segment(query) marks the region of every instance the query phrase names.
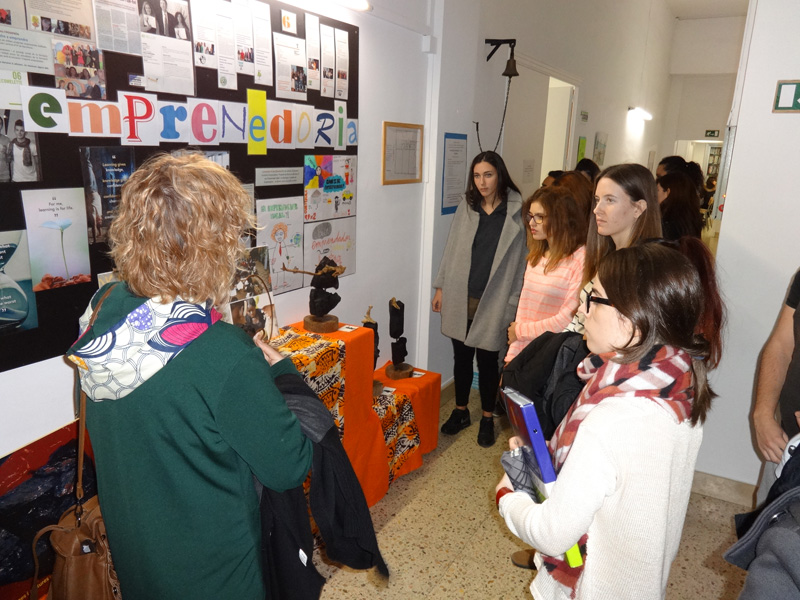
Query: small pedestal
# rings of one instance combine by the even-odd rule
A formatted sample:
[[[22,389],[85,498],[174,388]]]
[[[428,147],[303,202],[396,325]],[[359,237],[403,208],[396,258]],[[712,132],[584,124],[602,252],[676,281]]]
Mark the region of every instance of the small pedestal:
[[[373,389],[372,394],[373,398],[380,396],[383,392],[385,387],[383,383],[378,380],[373,380]]]
[[[339,319],[334,315],[326,315],[322,317],[317,317],[313,315],[305,315],[303,322],[303,326],[305,330],[315,333],[333,333],[339,329]]]
[[[414,370],[414,367],[406,363],[401,363],[398,365],[390,364],[386,366],[385,372],[387,377],[394,380],[407,378],[411,376]]]

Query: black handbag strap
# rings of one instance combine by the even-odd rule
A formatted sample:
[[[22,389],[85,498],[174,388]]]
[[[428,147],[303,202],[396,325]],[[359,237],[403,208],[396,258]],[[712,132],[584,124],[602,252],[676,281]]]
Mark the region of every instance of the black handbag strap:
[[[76,516],[76,527],[80,526],[83,510],[83,471],[85,436],[86,393],[81,389],[80,393],[78,425],[79,429],[78,436],[77,465],[77,482],[75,491],[77,499],[75,510]],[[32,600],[38,600],[38,579],[39,563],[36,545],[43,534],[53,531],[68,531],[67,528],[57,525],[50,525],[39,530],[33,540],[32,546],[34,562],[34,573],[30,596]],[[106,291],[100,299],[95,307],[89,322],[87,329],[93,326],[102,304],[116,285],[114,282]]]

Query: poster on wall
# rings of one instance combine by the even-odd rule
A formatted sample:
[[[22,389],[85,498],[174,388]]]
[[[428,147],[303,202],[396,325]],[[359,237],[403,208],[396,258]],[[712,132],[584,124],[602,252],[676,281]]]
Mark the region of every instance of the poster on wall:
[[[275,61],[276,97],[306,101],[307,79],[305,42],[301,39],[278,33],[273,33]]]
[[[468,169],[467,134],[445,133],[444,138],[442,185],[442,199],[441,214],[450,214],[455,212],[464,195],[466,187],[466,177]]]
[[[39,0],[25,0],[28,30],[87,40],[94,40],[92,0],[50,0],[46,2]]]
[[[66,97],[77,97],[98,100],[106,100],[106,80],[103,57],[103,53],[93,43],[72,41],[66,43],[60,39],[53,39],[53,50],[54,70],[56,78],[56,88],[65,90]]]
[[[39,73],[53,75],[53,66],[51,44],[51,37],[44,33],[23,31],[11,28],[0,27],[0,69],[14,71]]]
[[[238,82],[236,74],[236,41],[233,10],[232,5],[224,0],[218,0],[212,4],[216,8],[215,15],[215,33],[217,48],[217,82],[220,89],[238,90]]]
[[[84,194],[87,216],[88,237],[90,244],[106,241],[107,231],[114,217],[120,201],[122,185],[126,182],[135,169],[133,149],[129,147],[105,147],[93,146],[80,148],[81,167],[84,184]]]
[[[334,97],[335,83],[336,51],[334,37],[334,29],[326,25],[320,25],[321,71],[321,97]]]
[[[309,223],[304,223],[304,263],[307,271],[313,271],[324,256],[335,261],[337,265],[346,267],[344,276],[356,273],[356,217],[349,218]],[[304,285],[309,287],[312,277],[308,275],[304,275]]]
[[[230,303],[224,314],[226,320],[239,327],[251,336],[262,329],[268,332],[270,338],[277,334],[277,320],[271,294],[271,283],[269,269],[269,248],[264,245],[250,248],[245,256],[238,261],[233,284],[230,294]]]
[[[142,55],[146,90],[151,91],[195,96],[193,62],[193,50],[191,42],[191,22],[188,4],[185,0],[161,0],[156,6],[153,0],[138,0],[143,19],[141,24],[142,34]]]
[[[141,55],[141,38],[140,34],[141,22],[146,19],[146,15],[138,15],[136,2],[128,0],[94,0],[94,11],[97,30],[96,34],[97,44],[100,49],[136,55]]]
[[[60,188],[58,189],[26,190],[21,191],[27,228],[33,290],[37,292],[91,281],[88,240],[84,226],[87,222],[83,188]]]
[[[0,70],[0,109],[21,110],[20,86],[27,85],[28,80],[27,73],[18,71],[4,70]]]
[[[8,162],[0,161],[0,181],[29,182],[41,181],[42,173],[39,151],[38,138],[37,134],[27,132],[24,123],[22,111],[6,110],[0,112],[2,119],[0,123],[0,133],[8,138],[8,143],[0,137],[0,143],[4,143]]]
[[[593,161],[599,166],[603,166],[605,157],[608,134],[605,132],[596,132],[593,156]]]
[[[33,290],[27,240],[27,232],[23,230],[0,232],[0,336],[13,332],[36,328],[38,324],[36,300]]]
[[[357,158],[353,156],[307,155],[304,162],[304,218],[306,222],[356,216],[356,182]]]
[[[252,16],[248,0],[234,0],[232,4],[234,19],[236,46],[236,72],[248,75],[254,75],[255,71],[254,66],[254,45]]]
[[[349,38],[347,30],[335,29],[336,67],[335,98],[342,100],[346,100],[348,96],[349,62]]]
[[[278,294],[303,287],[303,274],[289,272],[283,269],[292,269],[303,270],[303,197],[299,197],[279,198],[264,200],[256,200],[256,211],[258,228],[257,241],[258,246],[266,245],[269,250],[269,268],[272,281],[272,292]]]
[[[271,20],[269,5],[256,0],[251,0],[254,41],[254,65],[255,69],[254,82],[259,85],[273,86]]]
[[[313,90],[320,90],[320,40],[319,17],[309,13],[305,13],[305,20],[306,49],[308,69],[308,89]]]
[[[24,0],[4,0],[0,8],[0,24],[1,24],[21,29],[26,29],[25,11]]]
[[[214,4],[206,2],[194,2],[190,6],[193,26],[194,62],[195,67],[217,68],[216,45],[216,32]]]

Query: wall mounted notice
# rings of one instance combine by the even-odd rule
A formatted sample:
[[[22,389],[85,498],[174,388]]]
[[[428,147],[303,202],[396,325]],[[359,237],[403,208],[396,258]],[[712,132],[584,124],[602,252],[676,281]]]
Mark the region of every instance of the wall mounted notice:
[[[443,159],[442,204],[441,214],[454,213],[464,194],[466,187],[467,161],[467,134],[445,133]]]
[[[255,173],[255,186],[261,186],[290,185],[303,183],[303,167],[282,167],[280,168],[256,168]]]

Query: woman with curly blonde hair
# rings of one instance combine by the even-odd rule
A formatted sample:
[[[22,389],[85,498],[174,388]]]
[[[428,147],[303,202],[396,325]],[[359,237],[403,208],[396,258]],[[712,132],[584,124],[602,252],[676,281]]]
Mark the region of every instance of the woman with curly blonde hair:
[[[99,495],[115,565],[126,599],[183,597],[264,599],[266,593],[262,572],[261,525],[253,475],[271,490],[282,491],[301,485],[311,465],[312,448],[275,384],[275,378],[295,371],[291,362],[269,347],[259,349],[243,331],[222,321],[215,307],[227,302],[237,259],[241,255],[240,236],[252,223],[251,200],[234,175],[199,155],[174,156],[160,155],[145,162],[123,186],[120,205],[108,234],[119,282],[100,289],[81,320],[82,335],[67,353],[78,366],[82,387],[89,399],[86,418],[95,456]],[[87,325],[98,301],[107,292],[93,325]]]

